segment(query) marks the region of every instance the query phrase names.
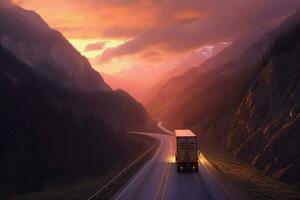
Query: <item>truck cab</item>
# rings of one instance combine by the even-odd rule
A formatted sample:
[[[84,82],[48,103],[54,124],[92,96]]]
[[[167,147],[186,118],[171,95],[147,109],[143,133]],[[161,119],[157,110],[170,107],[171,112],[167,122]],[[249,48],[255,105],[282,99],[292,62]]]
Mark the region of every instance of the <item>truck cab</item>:
[[[176,142],[176,160],[177,170],[178,172],[182,171],[186,169],[189,169],[197,172],[198,170],[198,140],[196,135],[190,130],[175,130]]]

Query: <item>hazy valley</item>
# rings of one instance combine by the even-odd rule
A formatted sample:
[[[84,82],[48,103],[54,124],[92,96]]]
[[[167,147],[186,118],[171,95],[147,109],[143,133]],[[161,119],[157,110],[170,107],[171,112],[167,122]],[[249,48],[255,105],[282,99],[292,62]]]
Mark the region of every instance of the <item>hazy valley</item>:
[[[299,3],[291,1],[283,5],[279,2],[262,5],[259,1],[243,5],[235,0],[228,2],[228,7],[236,6],[239,18],[232,15],[226,6],[204,1],[203,5],[193,1],[181,2],[134,2],[104,1],[101,6],[96,2],[63,2],[57,7],[57,3],[0,0],[0,199],[97,199],[104,193],[104,199],[180,199],[190,199],[300,199],[300,18],[300,9],[296,10]],[[195,155],[192,168],[196,173],[182,173],[177,156],[179,149],[177,132],[184,128],[195,140]],[[186,144],[186,154],[192,154],[190,147]],[[79,51],[84,45],[93,49]]]

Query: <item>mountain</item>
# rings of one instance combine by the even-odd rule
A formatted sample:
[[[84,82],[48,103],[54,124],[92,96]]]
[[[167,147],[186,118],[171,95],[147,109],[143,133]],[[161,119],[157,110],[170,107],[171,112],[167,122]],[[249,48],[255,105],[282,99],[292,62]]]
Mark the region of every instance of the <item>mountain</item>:
[[[128,69],[126,69],[116,74],[110,75],[105,74],[101,74],[106,82],[114,89],[122,89],[126,91],[136,99],[143,103],[145,105],[147,105],[148,101],[152,99],[158,88],[164,85],[165,82],[172,77],[180,75],[194,67],[199,65],[209,58],[217,54],[225,48],[229,44],[225,43],[220,43],[210,46],[204,46],[198,49],[193,51],[185,57],[178,61],[171,62],[156,66],[140,66],[138,65]]]
[[[0,6],[0,44],[7,49],[36,72],[48,79],[56,82],[67,88],[83,90],[99,90],[108,91],[112,89],[105,83],[100,75],[91,66],[86,58],[81,55],[74,48],[63,36],[62,34],[50,28],[39,15],[32,11],[25,10],[17,6],[11,5],[6,6]]]
[[[67,89],[35,73],[33,69],[22,62],[0,45],[0,110],[0,195],[29,192],[41,191],[45,182],[67,176],[75,177],[89,175],[97,173],[102,173],[125,158],[129,150],[133,150],[140,145],[130,134],[126,134],[123,127],[137,123],[141,126],[148,120],[148,115],[134,100],[122,91],[115,92],[109,91],[85,92]]]
[[[214,57],[208,60],[199,67],[189,70],[185,74],[171,78],[156,93],[146,106],[147,109],[150,113],[158,118],[168,121],[181,127],[196,127],[201,130],[206,130],[215,126],[215,122],[222,119],[225,113],[231,116],[234,111],[241,101],[249,86],[262,67],[264,57],[271,45],[274,38],[290,27],[293,22],[289,18],[289,22],[277,29],[262,36],[253,37],[252,35],[235,41],[228,47]]]
[[[246,160],[269,175],[291,184],[299,184],[299,144],[299,108],[300,104],[299,95],[299,46],[300,10],[297,13],[286,20],[283,24],[272,31],[256,39],[250,38],[237,41],[216,56],[210,59],[201,66],[191,70],[182,75],[170,79],[157,93],[147,107],[152,114],[176,128],[191,128],[200,136],[201,140],[212,139],[230,150],[236,155]]]
[[[92,69],[88,61],[76,51],[60,33],[50,28],[36,13],[11,5],[4,6],[0,5],[0,196],[20,193],[42,191],[46,182],[55,181],[65,177],[73,178],[105,173],[105,171],[126,161],[128,154],[138,150],[141,143],[133,135],[125,134],[127,130],[145,129],[152,125],[152,121],[143,106],[125,92],[121,90],[112,91],[98,73]]]
[[[204,62],[210,58],[215,56],[218,54],[228,46],[228,43],[224,42],[222,42],[217,44],[209,46],[204,46],[191,52],[191,53],[181,60],[178,63],[175,68],[168,71],[162,75],[160,79],[163,80],[167,80],[173,77],[179,76],[185,72],[186,72],[192,68],[197,67],[204,63]]]
[[[93,105],[93,112],[99,113],[110,122],[115,123],[126,128],[141,127],[148,123],[149,118],[148,114],[142,106],[126,93],[122,90],[112,91],[110,87],[105,83],[100,75],[92,68],[87,59],[80,54],[60,33],[52,29],[43,21],[39,15],[32,11],[28,11],[12,4],[7,6],[0,6],[0,36],[1,46],[13,54],[16,58],[24,63],[35,73],[45,79],[64,88],[81,93],[87,92],[83,105]]]
[[[246,93],[235,117],[229,136],[228,147],[232,151],[238,156],[247,160],[255,166],[273,177],[288,183],[300,183],[300,134],[300,56],[300,11],[298,14],[298,21],[294,27],[275,38],[273,43],[265,59],[262,70],[257,78]]]
[[[143,98],[142,103],[147,106],[150,102],[158,92],[164,86],[168,80],[174,77],[179,76],[192,69],[199,66],[203,63],[208,59],[215,56],[216,55],[221,52],[224,48],[228,46],[228,43],[218,43],[218,44],[211,46],[205,46],[193,51],[187,56],[178,62],[175,67],[174,67],[170,69],[166,72],[160,75],[160,76],[151,86]]]
[[[166,82],[162,87],[158,88],[156,93],[146,106],[149,112],[153,115],[164,120],[171,122],[171,121],[179,127],[184,126],[194,126],[203,125],[218,116],[218,112],[222,112],[226,109],[229,109],[237,103],[241,95],[241,92],[244,88],[241,82],[248,81],[248,75],[245,77],[241,76],[241,73],[248,69],[248,66],[252,65],[251,60],[247,63],[244,61],[250,59],[250,57],[256,57],[257,54],[255,49],[251,52],[243,54],[244,58],[234,61],[229,60],[235,55],[239,56],[243,50],[247,49],[253,40],[248,38],[235,42],[214,57],[208,60],[199,67],[191,69],[182,75],[173,77]],[[221,101],[223,105],[219,107],[217,101]],[[240,66],[241,62],[246,64],[244,64]],[[220,85],[225,87],[219,87]],[[251,59],[255,62],[256,60]]]

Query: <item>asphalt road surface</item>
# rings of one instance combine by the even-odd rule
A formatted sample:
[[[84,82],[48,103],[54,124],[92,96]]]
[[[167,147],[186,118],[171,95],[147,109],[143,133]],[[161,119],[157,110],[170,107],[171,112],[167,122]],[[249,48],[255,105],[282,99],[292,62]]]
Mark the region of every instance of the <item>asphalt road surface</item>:
[[[226,196],[211,179],[208,174],[206,174],[203,168],[204,163],[199,162],[199,172],[177,172],[175,161],[175,137],[171,135],[173,133],[164,127],[161,122],[157,124],[166,134],[155,134],[139,132],[138,134],[148,135],[157,139],[160,141],[160,145],[152,158],[141,167],[139,171],[116,193],[113,199],[118,200],[159,200],[163,199],[170,200],[191,200],[195,199],[208,200],[228,200]]]

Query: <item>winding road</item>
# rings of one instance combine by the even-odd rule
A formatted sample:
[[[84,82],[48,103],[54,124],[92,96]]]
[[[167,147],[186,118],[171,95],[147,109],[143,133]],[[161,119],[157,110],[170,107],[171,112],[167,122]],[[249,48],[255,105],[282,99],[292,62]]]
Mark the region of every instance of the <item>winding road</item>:
[[[139,132],[135,132],[133,133],[147,135],[153,137],[160,141],[160,145],[152,158],[141,167],[137,172],[112,198],[116,200],[159,200],[163,199],[170,200],[191,200],[195,199],[208,200],[228,200],[226,196],[211,179],[205,171],[204,167],[205,163],[199,162],[199,173],[192,172],[188,173],[178,173],[176,169],[175,158],[175,140],[174,133],[163,126],[162,122],[158,123],[158,127],[167,134],[158,134]]]

